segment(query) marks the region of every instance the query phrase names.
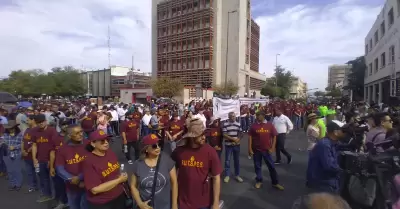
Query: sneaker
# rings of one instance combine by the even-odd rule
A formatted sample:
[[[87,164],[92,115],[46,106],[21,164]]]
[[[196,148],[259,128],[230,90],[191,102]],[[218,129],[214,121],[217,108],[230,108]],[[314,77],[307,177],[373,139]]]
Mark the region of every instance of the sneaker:
[[[63,209],[67,207],[67,205],[62,203],[60,203],[55,207],[52,209]]]
[[[38,189],[34,188],[29,188],[28,191],[28,193],[36,192]]]
[[[21,190],[21,187],[15,187],[15,189],[14,190],[18,192],[19,191]]]
[[[51,197],[47,196],[42,196],[36,201],[39,203],[48,202],[46,201],[50,201],[53,199]]]
[[[130,160],[129,159],[128,164],[133,164],[133,162],[134,161]]]
[[[8,191],[13,191],[17,188],[14,186],[10,186],[8,189]]]
[[[288,159],[287,163],[290,164],[292,163],[292,157],[288,157]]]
[[[260,189],[262,185],[262,182],[257,182],[254,187],[257,189]]]
[[[230,178],[231,177],[227,176],[224,178],[224,182],[227,183],[229,182]]]
[[[279,184],[272,185],[274,188],[282,191],[284,190],[284,187],[283,186]]]
[[[237,182],[242,183],[243,181],[243,180],[240,176],[236,176],[235,179]]]
[[[279,162],[281,161],[277,161],[273,164],[278,165],[282,164]]]

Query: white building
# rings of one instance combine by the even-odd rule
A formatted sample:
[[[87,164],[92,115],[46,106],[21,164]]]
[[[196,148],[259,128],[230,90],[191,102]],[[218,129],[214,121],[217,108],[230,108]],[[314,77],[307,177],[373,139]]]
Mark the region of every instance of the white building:
[[[290,90],[290,98],[293,99],[305,98],[306,97],[307,89],[307,83],[303,82],[299,77],[294,77],[292,81],[291,87]]]
[[[193,98],[194,93],[193,86],[203,82],[210,82],[214,85],[224,85],[225,81],[232,81],[239,86],[239,96],[256,92],[256,97],[260,97],[260,91],[266,80],[266,76],[258,72],[258,49],[259,27],[251,18],[250,0],[189,0],[185,1],[173,0],[152,0],[152,76],[168,76],[180,78],[186,87],[180,100],[187,101]],[[207,93],[203,92],[208,98],[212,98],[212,89],[208,89]],[[250,68],[250,63],[254,64]]]
[[[400,67],[398,60],[397,62],[400,46],[400,36],[398,32],[400,25],[400,19],[398,19],[400,12],[400,0],[387,0],[368,34],[365,39],[365,60],[367,68],[365,75],[364,90],[364,100],[369,102],[373,101],[378,103],[382,102],[387,103],[391,96],[400,96],[400,92],[396,92],[397,87],[400,83],[398,79],[400,79],[399,71]]]
[[[328,83],[327,87],[332,88],[332,87],[336,87],[339,83],[343,84],[344,79],[345,81],[346,73],[351,67],[351,65],[332,65],[328,67]]]

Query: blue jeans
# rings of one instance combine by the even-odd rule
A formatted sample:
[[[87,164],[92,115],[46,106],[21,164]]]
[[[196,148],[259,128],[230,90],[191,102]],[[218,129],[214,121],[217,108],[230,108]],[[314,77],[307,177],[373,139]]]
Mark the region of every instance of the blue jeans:
[[[10,187],[21,187],[22,185],[23,180],[22,167],[22,161],[19,159],[12,159],[8,156],[4,156],[3,160],[7,167],[7,171],[9,184]]]
[[[67,193],[68,201],[68,205],[70,209],[86,209],[87,207],[86,199],[86,195],[84,191],[84,190],[80,191],[68,191]]]
[[[143,137],[150,134],[151,131],[150,130],[148,126],[142,125],[142,132],[141,130],[142,134],[141,132],[142,136]]]
[[[253,160],[256,177],[256,182],[261,182],[263,181],[262,170],[262,161],[263,159],[266,164],[270,174],[271,182],[274,185],[278,184],[278,179],[276,170],[274,166],[274,163],[271,156],[268,151],[264,152],[256,151],[254,151]]]
[[[35,171],[35,168],[32,160],[24,160],[25,164],[25,168],[27,175],[28,182],[29,188],[37,189],[38,188],[38,184]]]
[[[301,126],[301,121],[300,117],[295,115],[294,117],[293,115],[293,124],[295,129],[299,129]]]
[[[254,125],[255,120],[255,116],[254,115],[250,115],[249,120],[249,128],[253,123]]]
[[[49,196],[47,197],[52,197],[51,183],[49,167],[48,166],[49,163],[47,162],[39,162],[39,175],[40,187],[42,195]]]
[[[5,173],[7,172],[7,168],[5,163],[3,159],[4,159],[5,146],[0,146],[0,173]]]
[[[240,170],[239,160],[240,154],[240,145],[232,145],[234,146],[225,145],[225,176],[230,176],[230,160],[232,155],[233,155],[234,167],[235,172],[235,176],[239,176]]]
[[[247,117],[240,117],[240,123],[242,131],[248,131],[249,125],[249,118]]]
[[[55,200],[59,201],[60,203],[67,204],[68,201],[66,191],[65,183],[63,179],[57,175],[56,175],[51,179],[53,180],[55,196]]]

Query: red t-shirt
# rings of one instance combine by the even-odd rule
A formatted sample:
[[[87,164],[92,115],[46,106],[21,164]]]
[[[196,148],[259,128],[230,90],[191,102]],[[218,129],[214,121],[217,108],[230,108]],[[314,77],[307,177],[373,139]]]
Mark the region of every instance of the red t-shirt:
[[[81,169],[81,165],[89,153],[85,150],[85,145],[83,144],[79,144],[77,145],[65,145],[63,146],[57,151],[55,165],[58,166],[63,166],[65,170],[66,171],[70,174],[74,176],[78,176],[82,173]],[[76,191],[81,189],[76,185],[74,185],[69,182],[66,182],[66,186],[68,190],[72,190]]]
[[[91,113],[86,117],[87,118],[81,121],[81,125],[82,129],[86,132],[93,131],[94,129],[95,123],[97,119],[97,118],[96,114],[92,112],[93,113]]]
[[[222,132],[221,127],[210,127],[206,132],[206,136],[208,137],[210,146],[214,147],[217,146],[221,148],[222,148],[222,143],[223,139],[222,138]]]
[[[195,149],[184,146],[176,148],[172,155],[172,159],[176,162],[176,166],[178,169],[178,182],[189,182],[178,184],[178,189],[179,193],[178,202],[180,209],[189,209],[209,207],[213,202],[212,179],[209,179],[209,175],[214,176],[220,175],[222,171],[221,163],[217,154],[214,148],[207,144],[203,144],[200,148]]]
[[[136,111],[137,112],[132,113],[132,118],[137,121],[140,122],[140,121],[142,117],[141,113]]]
[[[178,133],[182,131],[183,129],[184,131],[184,125],[181,120],[180,122],[179,120],[177,121],[173,121],[169,122],[167,127],[167,131],[169,131],[170,135],[173,136]],[[177,140],[179,140],[182,135],[181,135],[177,137]]]
[[[169,121],[170,120],[169,115],[163,115],[160,119],[159,123],[163,124],[161,125],[163,126],[167,126]]]
[[[123,193],[123,188],[121,184],[108,191],[94,195],[90,190],[106,182],[117,179],[120,174],[120,165],[117,157],[112,150],[108,150],[104,156],[99,156],[92,153],[88,153],[86,159],[82,163],[82,170],[84,178],[85,186],[87,193],[87,200],[92,203],[97,204],[104,204],[111,201],[115,199]]]
[[[277,135],[277,132],[274,126],[269,122],[265,123],[261,123],[255,122],[250,128],[249,134],[252,138],[252,146],[253,150],[255,150],[263,152],[267,151],[272,148],[272,143],[273,137]]]
[[[139,122],[135,120],[130,120],[132,121],[123,121],[121,125],[120,130],[121,133],[124,132],[126,136],[127,142],[134,142],[138,140],[138,135],[140,126]]]
[[[32,154],[31,150],[29,150],[32,146],[33,142],[32,141],[32,133],[34,129],[29,128],[24,132],[23,141],[24,151],[29,153],[28,154],[28,155],[23,157],[23,159],[28,160],[32,160]]]
[[[55,128],[50,126],[48,126],[44,129],[37,127],[32,131],[32,142],[37,144],[37,160],[40,162],[49,162],[50,156],[50,152],[55,149],[54,137],[58,135],[58,134]]]

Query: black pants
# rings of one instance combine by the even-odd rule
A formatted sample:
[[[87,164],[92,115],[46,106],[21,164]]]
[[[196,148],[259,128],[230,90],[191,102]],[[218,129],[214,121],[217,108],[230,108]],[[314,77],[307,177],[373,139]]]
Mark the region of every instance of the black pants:
[[[126,209],[126,204],[125,206],[126,197],[124,193],[121,194],[121,195],[116,198],[115,199],[103,204],[98,204],[92,203],[88,201],[88,209]]]
[[[114,136],[119,136],[119,130],[118,123],[120,122],[116,121],[110,121],[110,125],[112,129],[114,134],[116,135]]]
[[[282,134],[278,134],[276,138],[276,148],[275,146],[276,152],[276,161],[279,162],[281,161],[281,153],[285,155],[288,159],[288,160],[291,159],[291,155],[286,151],[285,146],[286,133],[280,133]]]
[[[133,142],[127,142],[127,151],[129,152],[125,153],[125,155],[127,160],[132,160],[131,157],[131,150],[133,147],[135,154],[135,160],[139,159],[140,153],[139,146],[139,142],[137,141]]]

